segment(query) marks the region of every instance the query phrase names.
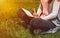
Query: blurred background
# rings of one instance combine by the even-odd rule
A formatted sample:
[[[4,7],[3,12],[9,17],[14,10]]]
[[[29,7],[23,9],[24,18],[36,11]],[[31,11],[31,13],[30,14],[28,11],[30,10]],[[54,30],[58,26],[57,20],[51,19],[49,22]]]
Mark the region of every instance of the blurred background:
[[[18,17],[17,12],[20,8],[24,8],[30,11],[31,12],[33,12],[33,9],[36,8],[36,11],[38,7],[40,2],[39,1],[41,0],[0,0],[0,38],[60,38],[60,32],[58,31],[57,33],[53,34],[40,35],[32,36],[29,32],[29,30],[24,28],[24,26],[23,28],[21,24],[20,24],[22,20]]]

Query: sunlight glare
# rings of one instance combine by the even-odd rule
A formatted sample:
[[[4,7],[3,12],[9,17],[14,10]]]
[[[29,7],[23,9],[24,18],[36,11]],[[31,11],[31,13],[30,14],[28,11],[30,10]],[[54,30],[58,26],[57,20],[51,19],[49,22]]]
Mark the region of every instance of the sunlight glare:
[[[6,1],[4,0],[0,0],[0,4],[4,3]]]

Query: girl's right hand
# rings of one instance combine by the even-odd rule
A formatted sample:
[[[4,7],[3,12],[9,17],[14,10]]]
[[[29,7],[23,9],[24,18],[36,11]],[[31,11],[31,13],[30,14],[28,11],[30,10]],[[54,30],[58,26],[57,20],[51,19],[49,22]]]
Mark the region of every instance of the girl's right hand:
[[[33,13],[34,18],[35,17],[39,17],[37,13]]]

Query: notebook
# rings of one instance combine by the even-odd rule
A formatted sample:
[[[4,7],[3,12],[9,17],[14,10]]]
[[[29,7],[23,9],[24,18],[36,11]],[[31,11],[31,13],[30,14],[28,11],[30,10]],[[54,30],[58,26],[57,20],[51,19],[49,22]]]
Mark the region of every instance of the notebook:
[[[23,8],[22,8],[20,9],[19,9],[17,13],[18,14],[18,18],[19,17],[25,21],[29,21],[33,18],[34,18],[32,14],[30,14],[32,13],[27,10]]]

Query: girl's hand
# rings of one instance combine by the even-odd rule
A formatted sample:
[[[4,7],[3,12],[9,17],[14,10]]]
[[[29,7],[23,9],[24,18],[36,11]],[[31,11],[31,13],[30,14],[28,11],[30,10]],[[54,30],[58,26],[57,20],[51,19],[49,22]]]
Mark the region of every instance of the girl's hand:
[[[38,18],[39,17],[37,13],[33,13],[33,16]]]
[[[47,15],[41,15],[40,18],[43,18]]]
[[[43,15],[47,16],[48,15],[48,11],[43,11]]]

